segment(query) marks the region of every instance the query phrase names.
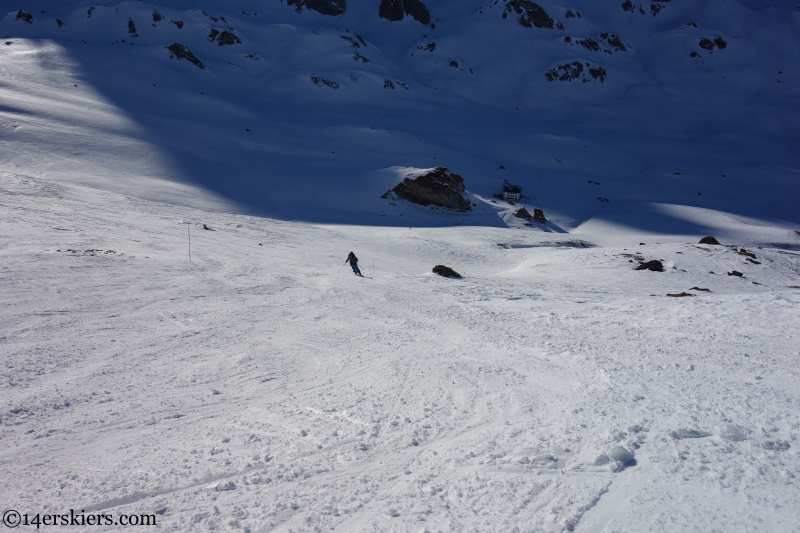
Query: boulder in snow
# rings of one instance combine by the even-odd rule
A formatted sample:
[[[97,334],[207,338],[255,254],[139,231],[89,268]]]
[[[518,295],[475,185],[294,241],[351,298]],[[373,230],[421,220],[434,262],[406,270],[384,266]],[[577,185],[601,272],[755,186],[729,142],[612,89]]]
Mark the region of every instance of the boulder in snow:
[[[426,172],[413,179],[409,176],[401,183],[394,187],[393,192],[400,198],[424,206],[433,205],[459,211],[469,211],[473,205],[460,194],[465,191],[463,178],[444,167],[437,167]]]
[[[523,207],[521,207],[515,214],[516,217],[524,219],[529,219],[533,218],[531,214]]]
[[[536,208],[534,209],[533,220],[536,222],[542,224],[546,224],[547,220],[546,219],[542,209]]]
[[[442,265],[437,265],[431,270],[435,273],[440,275],[444,277],[459,278],[463,277],[458,273],[452,269],[446,266]]]
[[[635,270],[648,270],[658,272],[663,272],[663,266],[661,262],[657,260],[653,260],[640,264]]]
[[[699,244],[715,245],[719,245],[720,244],[718,240],[715,237],[711,236],[707,236],[700,239]]]

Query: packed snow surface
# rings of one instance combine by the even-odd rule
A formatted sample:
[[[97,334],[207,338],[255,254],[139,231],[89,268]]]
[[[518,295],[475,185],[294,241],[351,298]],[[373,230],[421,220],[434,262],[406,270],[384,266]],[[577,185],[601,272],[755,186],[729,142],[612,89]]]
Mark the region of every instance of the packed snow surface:
[[[747,0],[540,3],[554,27],[524,26],[527,2],[428,2],[430,21],[379,19],[377,2],[349,3],[341,16],[318,14],[309,5],[340,9],[344,2],[170,1],[93,5],[64,0],[29,0],[4,4],[0,25],[0,497],[2,512],[152,514],[165,531],[629,532],[720,531],[800,531],[800,159],[797,152],[800,10]],[[402,180],[440,165],[463,176],[472,210],[461,214],[381,196]],[[513,205],[496,197],[505,179],[524,188],[524,197]],[[544,225],[514,215],[520,207],[545,210]],[[355,277],[343,260],[352,249],[365,277]],[[464,276],[451,280],[430,272],[439,263]],[[648,261],[659,261],[663,271],[635,270]],[[698,244],[708,234],[721,244]]]

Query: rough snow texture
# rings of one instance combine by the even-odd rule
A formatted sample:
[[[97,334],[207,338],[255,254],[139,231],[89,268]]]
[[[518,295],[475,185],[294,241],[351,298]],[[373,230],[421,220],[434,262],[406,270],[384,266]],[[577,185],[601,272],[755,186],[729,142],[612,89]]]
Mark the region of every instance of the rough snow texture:
[[[800,380],[800,259],[797,6],[723,0],[692,2],[536,2],[554,20],[553,28],[524,27],[504,3],[427,2],[432,25],[380,19],[376,2],[352,3],[337,17],[279,2],[128,2],[89,6],[70,0],[28,0],[7,7],[0,22],[0,396],[0,499],[5,507],[30,514],[84,509],[115,513],[157,513],[159,528],[177,531],[575,531],[579,532],[796,531],[800,518]],[[459,213],[379,197],[411,173],[440,166],[464,176],[473,210]],[[495,198],[505,179],[524,187],[526,199],[514,206]],[[546,80],[545,72],[576,62],[585,67],[572,83]],[[340,269],[349,249],[358,254],[366,279]],[[170,57],[173,43],[190,51],[206,69]],[[520,208],[547,212],[545,225],[513,216]],[[445,264],[466,276],[447,280],[430,270]],[[664,272],[634,271],[646,261],[660,261]],[[721,245],[697,244],[711,234]]]

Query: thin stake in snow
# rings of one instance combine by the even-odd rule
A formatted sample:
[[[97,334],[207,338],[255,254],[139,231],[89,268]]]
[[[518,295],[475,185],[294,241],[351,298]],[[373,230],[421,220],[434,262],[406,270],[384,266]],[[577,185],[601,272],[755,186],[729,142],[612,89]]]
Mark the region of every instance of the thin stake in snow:
[[[193,264],[191,258],[191,246],[190,227],[190,223],[187,223],[188,246],[189,258],[190,264]]]

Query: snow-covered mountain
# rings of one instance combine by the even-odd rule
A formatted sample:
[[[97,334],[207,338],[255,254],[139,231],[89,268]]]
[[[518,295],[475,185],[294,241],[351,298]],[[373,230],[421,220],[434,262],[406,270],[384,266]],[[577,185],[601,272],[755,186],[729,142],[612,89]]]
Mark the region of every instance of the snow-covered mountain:
[[[446,166],[465,177],[468,191],[489,198],[505,179],[519,184],[565,227],[656,200],[796,221],[798,108],[800,10],[788,3],[775,6],[741,0],[630,2],[471,2],[318,1],[130,2],[104,5],[65,1],[21,2],[0,21],[4,73],[3,98],[7,110],[40,117],[37,125],[11,131],[7,122],[3,158],[13,167],[29,168],[32,160],[59,159],[46,167],[49,174],[160,200],[174,197],[173,183],[196,184],[247,211],[287,219],[394,225],[399,214],[378,197],[404,177],[404,168]],[[450,224],[441,217],[426,218],[418,224]],[[473,223],[497,223],[495,212]],[[46,153],[37,155],[35,146],[47,146]],[[91,137],[91,151],[81,143]]]
[[[69,0],[4,0],[0,25],[0,502],[22,514],[113,514],[117,531],[121,514],[152,515],[160,529],[180,531],[661,532],[688,531],[796,531],[800,518],[800,350],[800,65],[800,5],[745,0],[573,1],[335,0],[159,0],[96,4]],[[357,278],[342,261],[353,249],[367,278]],[[441,263],[465,276],[450,280],[430,272]],[[497,197],[505,186],[524,195],[513,203]],[[423,177],[446,190],[421,191]],[[711,234],[722,244],[698,243]]]

